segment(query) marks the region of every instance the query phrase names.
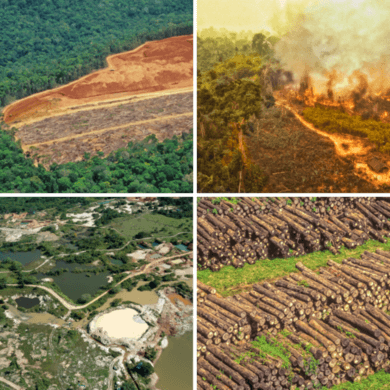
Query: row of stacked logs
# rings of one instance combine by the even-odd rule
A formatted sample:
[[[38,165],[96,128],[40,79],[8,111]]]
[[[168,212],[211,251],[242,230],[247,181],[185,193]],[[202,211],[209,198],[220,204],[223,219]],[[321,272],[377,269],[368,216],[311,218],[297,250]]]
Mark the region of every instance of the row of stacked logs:
[[[357,381],[381,369],[389,370],[390,356],[390,317],[387,313],[390,308],[390,252],[378,250],[374,253],[364,252],[359,259],[351,258],[343,260],[341,265],[329,259],[328,266],[314,272],[299,261],[296,265],[298,273],[293,273],[272,283],[254,284],[251,290],[231,297],[223,298],[211,287],[198,281],[198,389],[242,390],[259,389],[273,390],[314,388],[320,385],[330,387],[346,381]],[[285,352],[289,365],[279,357],[263,351],[263,342]]]
[[[386,199],[372,198],[235,198],[228,200],[218,200],[215,205],[212,198],[202,198],[198,204],[198,227],[197,231],[198,265],[199,270],[209,269],[218,272],[224,265],[232,265],[237,268],[243,267],[245,263],[253,264],[260,259],[287,258],[293,256],[299,256],[321,250],[328,250],[337,255],[342,246],[352,249],[363,244],[370,238],[384,243],[390,235],[390,204]]]

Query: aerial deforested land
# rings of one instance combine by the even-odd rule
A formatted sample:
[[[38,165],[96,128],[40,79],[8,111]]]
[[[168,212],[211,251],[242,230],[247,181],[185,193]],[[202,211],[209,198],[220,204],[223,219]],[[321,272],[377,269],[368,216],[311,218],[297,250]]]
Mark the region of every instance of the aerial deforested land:
[[[106,56],[134,49],[147,41],[155,40],[192,33],[193,9],[193,2],[189,0],[182,1],[170,0],[165,2],[150,0],[140,2],[131,2],[124,0],[113,2],[102,2],[95,0],[33,1],[23,2],[2,1],[0,5],[2,20],[0,30],[0,106],[5,106],[18,99],[68,83],[94,71],[107,66]]]
[[[139,99],[151,99],[149,104],[154,104],[153,98],[189,92],[193,83],[192,1],[179,2],[172,0],[163,3],[159,1],[103,3],[96,0],[67,0],[59,2],[1,2],[2,23],[0,30],[0,106],[4,123],[0,120],[1,145],[0,181],[4,192],[117,192],[192,192],[192,151],[188,150],[193,125],[190,120],[193,109],[178,112],[170,110],[174,102],[165,101],[166,117],[160,121],[159,115],[131,116],[118,120],[122,113],[113,107],[136,103],[144,104],[145,114],[150,109]],[[86,125],[85,119],[77,116],[80,111],[95,120]],[[174,167],[176,173],[170,174],[164,167]],[[32,131],[30,127],[34,123],[40,126]],[[186,107],[186,103],[178,102],[178,106]],[[95,115],[99,108],[103,116]],[[165,148],[171,140],[173,147]],[[46,118],[54,119],[40,124]]]
[[[158,141],[175,136],[180,137],[184,134],[189,134],[192,130],[193,103],[192,92],[177,93],[170,95],[140,99],[134,103],[128,102],[111,106],[100,107],[96,106],[92,109],[47,118],[21,127],[16,133],[16,137],[21,140],[23,149],[28,156],[48,167],[55,162],[59,164],[82,160],[84,154],[88,153],[92,156],[99,152],[106,156],[121,148],[126,148],[128,143],[141,141],[153,133]]]
[[[294,47],[282,51],[283,46],[288,40],[287,36],[274,36],[264,30],[255,34],[248,32],[231,32],[209,28],[198,33],[198,137],[197,141],[198,157],[198,193],[219,193],[290,193],[294,192],[337,193],[370,193],[387,192],[390,180],[388,157],[389,97],[386,89],[372,93],[376,84],[362,70],[357,70],[349,79],[348,91],[339,92],[336,87],[338,77],[347,77],[334,71],[321,76],[328,81],[328,91],[316,92],[317,82],[296,69],[292,70],[284,62],[294,51]],[[298,41],[297,47],[305,46]]]

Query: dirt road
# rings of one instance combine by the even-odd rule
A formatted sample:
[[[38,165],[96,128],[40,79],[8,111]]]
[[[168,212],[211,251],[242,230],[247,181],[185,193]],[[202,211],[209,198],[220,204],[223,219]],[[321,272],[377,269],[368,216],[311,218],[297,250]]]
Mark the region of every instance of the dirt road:
[[[180,94],[193,91],[193,87],[187,87],[187,88],[168,90],[157,92],[148,93],[140,94],[136,96],[112,99],[103,100],[95,103],[89,103],[81,105],[75,105],[63,110],[57,112],[57,111],[52,112],[45,117],[32,117],[25,120],[16,122],[12,124],[13,127],[20,128],[34,123],[50,117],[51,118],[56,117],[63,116],[67,114],[73,114],[79,112],[90,111],[96,109],[101,110],[102,108],[113,107],[129,103],[134,103],[145,100],[150,99],[171,95]]]
[[[18,390],[25,390],[25,388],[19,386],[9,381],[4,378],[0,377],[0,382],[3,382],[4,383],[13,389]]]
[[[33,287],[40,288],[48,292],[52,295],[59,301],[63,304],[63,306],[69,310],[78,310],[83,309],[94,303],[105,295],[108,294],[110,290],[108,290],[84,305],[74,305],[70,303],[49,287],[38,285],[26,285],[29,287]],[[140,271],[130,274],[120,281],[113,287],[115,287],[119,285],[125,281],[130,278],[141,274],[148,270],[151,267],[162,262],[179,257],[183,257],[194,254],[193,251],[182,254],[176,255],[169,257],[165,257],[143,266]],[[19,286],[16,284],[7,284],[7,286]]]
[[[31,270],[23,270],[20,272],[23,272],[28,273],[38,269],[48,262],[52,258],[48,259],[47,259],[41,264],[35,268]],[[8,273],[12,271],[10,271],[0,271],[0,273]]]
[[[123,249],[133,241],[140,241],[155,238],[153,237],[147,237],[145,238],[133,240],[128,241],[123,247],[109,250],[110,251],[112,252],[119,251]],[[50,261],[53,257],[51,257],[47,259],[41,264],[35,268],[31,270],[22,270],[21,272],[29,273],[40,268],[45,264]],[[160,238],[171,238],[181,234],[191,233],[193,232],[180,232],[176,234],[171,236],[157,237]],[[86,250],[75,253],[77,255],[81,254],[86,252]],[[12,271],[7,270],[9,271],[0,271],[0,275],[2,273],[8,273]],[[98,251],[108,251],[107,249],[95,249]],[[114,228],[113,230],[117,231],[118,233],[122,235],[119,231]],[[65,254],[60,254],[57,256],[63,255]]]
[[[110,363],[109,370],[109,378],[107,390],[113,390],[115,389],[113,381],[115,372],[114,369],[114,367],[119,361],[122,357],[122,355],[121,355],[117,357]]]
[[[61,142],[69,141],[75,139],[84,137],[90,135],[95,135],[104,133],[109,131],[122,129],[137,125],[150,123],[162,121],[177,118],[188,117],[192,117],[194,113],[191,112],[187,113],[174,115],[170,115],[152,119],[142,121],[132,122],[123,125],[117,126],[96,130],[90,132],[78,134],[74,134],[66,137],[53,139],[53,140],[32,144],[28,144],[21,146],[26,153],[31,147],[38,147],[44,145],[49,145],[54,143]]]

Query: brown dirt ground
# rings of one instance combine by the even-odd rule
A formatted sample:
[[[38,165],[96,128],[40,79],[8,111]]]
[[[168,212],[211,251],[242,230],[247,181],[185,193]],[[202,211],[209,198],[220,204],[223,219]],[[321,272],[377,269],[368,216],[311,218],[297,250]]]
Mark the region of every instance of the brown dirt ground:
[[[53,111],[64,111],[72,107],[115,98],[147,93],[185,88],[193,86],[193,35],[178,36],[157,41],[147,42],[141,46],[131,51],[107,57],[108,67],[83,77],[67,85],[33,95],[15,102],[5,108],[3,112],[4,116],[4,121],[8,124],[18,121],[41,117],[50,116]]]
[[[263,191],[269,193],[297,192],[306,193],[355,193],[388,192],[388,187],[370,182],[369,177],[363,172],[356,170],[355,165],[356,156],[351,154],[339,155],[332,140],[308,128],[296,118],[294,114],[286,109],[275,106],[269,109],[265,109],[260,120],[253,120],[254,131],[247,134],[246,142],[253,161],[261,167],[270,178]],[[344,148],[348,149],[348,142]]]
[[[121,148],[125,148],[130,141],[140,141],[149,135],[154,134],[160,142],[167,138],[171,138],[175,135],[179,136],[184,133],[190,133],[193,126],[193,117],[192,112],[175,118],[163,117],[153,121],[135,124],[129,123],[119,128],[84,134],[68,139],[50,141],[33,147],[29,146],[29,151],[31,156],[35,161],[43,164],[46,168],[55,162],[61,164],[68,162],[74,162],[82,160],[84,153],[91,153],[91,156],[95,155],[97,151],[103,152],[105,156]],[[39,161],[36,156],[39,156]]]
[[[386,191],[390,189],[390,154],[378,151],[376,145],[366,138],[347,134],[326,132],[316,128],[315,126],[305,120],[303,116],[303,106],[299,104],[295,104],[285,99],[282,94],[277,92],[276,94],[277,100],[276,106],[280,106],[282,110],[287,109],[293,112],[297,119],[308,129],[322,136],[331,140],[335,146],[335,151],[338,156],[343,158],[345,157],[353,161],[353,169],[356,175],[363,179],[368,181],[373,185]],[[388,169],[380,172],[373,171],[369,166],[369,162],[373,157],[383,162]],[[381,100],[380,104],[388,109],[390,102]],[[380,120],[384,122],[390,122],[388,117]]]
[[[167,116],[184,114],[193,112],[193,96],[192,92],[186,92],[158,97],[107,107],[103,107],[75,112],[60,116],[51,117],[20,127],[15,136],[22,141],[22,145],[28,150],[29,146],[47,142],[80,135],[86,135],[91,132],[133,123],[162,118]]]

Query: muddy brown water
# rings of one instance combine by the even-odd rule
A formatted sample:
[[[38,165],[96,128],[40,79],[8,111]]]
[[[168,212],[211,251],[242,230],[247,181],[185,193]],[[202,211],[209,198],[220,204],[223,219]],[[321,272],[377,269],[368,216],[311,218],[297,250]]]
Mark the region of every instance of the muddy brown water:
[[[163,351],[155,366],[155,371],[159,378],[156,387],[161,390],[192,390],[192,382],[193,378],[192,367],[193,341],[193,331],[185,333],[183,336],[175,337],[169,337],[168,342],[168,346]]]
[[[23,313],[17,310],[14,306],[10,305],[9,304],[9,309],[8,309],[14,317],[24,322],[28,323],[47,324],[51,324],[61,326],[65,324],[65,321],[54,316],[54,315],[47,313]]]
[[[156,304],[158,301],[158,296],[155,291],[139,291],[136,289],[140,286],[147,284],[149,282],[138,282],[137,287],[133,288],[133,290],[129,292],[127,290],[123,290],[118,294],[114,297],[117,298],[121,298],[123,302],[124,301],[130,301],[138,303],[143,305],[146,304]]]
[[[189,299],[184,298],[180,295],[176,293],[172,293],[174,294],[169,294],[168,296],[170,300],[173,304],[177,304],[176,303],[175,301],[178,300],[185,304],[186,305],[192,305],[191,301],[187,300]]]

